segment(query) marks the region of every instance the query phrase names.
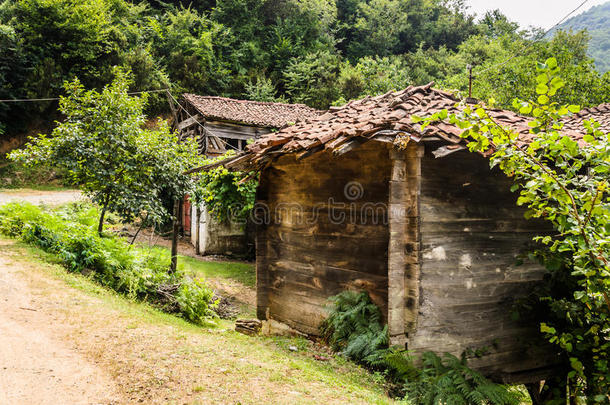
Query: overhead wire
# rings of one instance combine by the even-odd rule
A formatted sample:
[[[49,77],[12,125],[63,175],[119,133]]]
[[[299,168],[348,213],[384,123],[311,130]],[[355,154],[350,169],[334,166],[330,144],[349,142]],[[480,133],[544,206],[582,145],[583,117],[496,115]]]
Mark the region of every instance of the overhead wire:
[[[529,43],[519,54],[522,54],[545,37],[553,30],[562,23],[569,18],[586,4],[590,0],[584,0],[574,9],[541,35],[540,35],[534,40]],[[484,73],[490,70],[495,69],[504,65],[516,57],[518,54],[515,53],[504,61],[486,68],[481,71],[472,73],[472,76],[475,77]]]
[[[171,93],[168,88],[163,89],[158,89],[128,92],[127,95],[136,95],[146,93],[157,93],[164,92],[168,94],[171,98],[189,117],[194,119],[195,121],[203,130],[213,134],[213,132],[206,128],[187,111],[174,97]],[[58,101],[62,98],[58,97],[51,97],[49,98],[31,98],[9,99],[0,99],[0,103],[32,102]],[[215,135],[224,145],[240,152],[240,149],[235,147],[226,141]]]
[[[57,101],[61,99],[60,97],[53,97],[51,98],[32,98],[10,99],[0,99],[0,103],[23,102],[32,102],[53,101]],[[169,89],[156,89],[152,90],[134,91],[126,93],[132,95],[147,93],[154,93],[165,92]]]

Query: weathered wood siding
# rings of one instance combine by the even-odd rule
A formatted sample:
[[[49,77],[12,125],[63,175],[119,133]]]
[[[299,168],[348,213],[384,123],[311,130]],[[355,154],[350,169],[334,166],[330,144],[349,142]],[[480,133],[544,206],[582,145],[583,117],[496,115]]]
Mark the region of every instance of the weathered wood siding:
[[[294,156],[284,156],[263,172],[257,196],[259,221],[261,217],[261,205],[266,205],[268,220],[265,225],[259,225],[257,233],[257,272],[258,316],[263,319],[270,317],[308,334],[317,334],[319,324],[327,315],[325,308],[329,297],[349,288],[367,290],[387,318],[387,255],[388,247],[387,206],[391,164],[387,147],[375,142],[371,142],[338,158],[326,153],[319,153],[297,162]]]
[[[514,321],[511,316],[513,305],[518,298],[526,295],[543,276],[543,271],[537,264],[529,263],[518,265],[518,256],[532,246],[531,238],[545,227],[540,222],[524,220],[524,210],[515,205],[517,194],[509,192],[512,181],[497,170],[490,170],[488,160],[477,154],[461,151],[437,160],[428,152],[434,148],[428,147],[421,167],[420,228],[422,245],[420,273],[420,300],[416,331],[409,336],[408,349],[416,351],[452,352],[457,355],[468,349],[489,351],[484,356],[470,360],[471,364],[493,374],[513,373],[546,365],[545,358],[534,353],[529,347],[537,326],[526,327]]]
[[[218,137],[229,139],[249,140],[271,132],[270,128],[259,127],[240,124],[216,121],[206,121],[205,126]]]

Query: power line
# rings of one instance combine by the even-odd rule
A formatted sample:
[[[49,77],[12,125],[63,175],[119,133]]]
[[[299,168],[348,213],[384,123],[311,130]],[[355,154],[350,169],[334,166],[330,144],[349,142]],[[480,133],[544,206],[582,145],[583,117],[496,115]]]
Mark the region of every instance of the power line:
[[[189,117],[194,118],[172,95],[168,88],[163,89],[158,89],[139,91],[134,91],[126,93],[129,95],[136,95],[146,93],[155,93],[166,92],[174,101]],[[32,102],[57,101],[61,99],[60,97],[52,97],[50,98],[32,98],[10,99],[0,99],[0,103]],[[227,146],[236,150],[241,151],[219,137],[216,137]],[[195,120],[198,125],[205,131],[212,133],[212,132],[203,126],[199,121]]]
[[[23,102],[33,102],[52,101],[56,101],[60,100],[60,97],[53,97],[51,98],[29,98],[15,99],[0,99],[0,103]],[[128,92],[129,95],[134,95],[146,93],[155,93],[164,92],[169,89],[157,89],[155,90],[150,90],[138,91]]]
[[[215,136],[222,142],[227,146],[237,151],[240,151],[240,149],[235,147],[226,141],[215,135],[214,135],[212,131],[207,128],[203,125],[180,104],[168,90],[167,93],[171,98],[188,116],[194,120],[196,124],[200,126],[204,131],[204,132],[208,132]]]
[[[565,21],[586,4],[590,0],[585,0],[573,10],[565,16],[550,28],[537,38],[531,42],[522,50],[520,54],[522,54],[528,50],[533,45],[541,40],[553,30]],[[472,75],[475,77],[490,70],[500,67],[504,65],[513,59],[518,55],[514,54],[502,62],[484,69],[483,70]]]

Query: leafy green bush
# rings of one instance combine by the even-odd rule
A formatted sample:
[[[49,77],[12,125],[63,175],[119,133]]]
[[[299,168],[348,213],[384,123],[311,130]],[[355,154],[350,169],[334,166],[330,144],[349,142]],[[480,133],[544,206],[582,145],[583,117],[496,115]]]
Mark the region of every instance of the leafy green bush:
[[[441,358],[433,352],[422,353],[421,366],[418,366],[405,350],[388,346],[389,340],[387,326],[382,326],[380,309],[371,301],[366,292],[345,291],[331,298],[332,306],[329,315],[321,327],[322,337],[330,344],[332,348],[348,358],[376,371],[383,371],[393,385],[393,391],[418,405],[515,405],[520,403],[520,396],[506,387],[493,383],[477,372],[469,368],[464,356],[460,359],[447,353]]]
[[[52,211],[48,211],[29,204],[12,203],[0,207],[0,233],[25,241],[55,255],[68,270],[88,275],[97,282],[133,299],[147,301],[168,312],[177,313],[193,323],[201,324],[215,317],[214,308],[216,303],[212,301],[213,293],[202,281],[193,279],[180,270],[175,273],[169,273],[170,254],[162,249],[144,249],[131,246],[122,238],[115,236],[100,237],[96,231],[98,212],[96,208],[87,204],[72,204]]]

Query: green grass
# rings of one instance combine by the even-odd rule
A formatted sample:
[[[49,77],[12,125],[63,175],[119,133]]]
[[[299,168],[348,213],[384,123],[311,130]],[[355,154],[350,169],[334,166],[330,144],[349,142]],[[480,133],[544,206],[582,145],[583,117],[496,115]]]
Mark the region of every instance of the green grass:
[[[67,186],[59,184],[50,183],[44,184],[29,183],[27,184],[17,184],[13,186],[0,185],[0,192],[19,192],[24,190],[45,191],[68,191],[75,190],[75,186]]]
[[[232,279],[249,287],[254,287],[256,279],[255,272],[255,265],[248,263],[224,261],[204,261],[194,258],[186,256],[180,256],[179,259],[184,265],[184,270],[206,278],[221,278]]]
[[[251,337],[234,332],[232,322],[219,320],[216,326],[200,327],[175,316],[164,313],[145,303],[130,300],[80,274],[67,272],[58,262],[54,256],[20,241],[10,245],[0,245],[0,251],[10,251],[11,258],[25,264],[36,265],[35,271],[30,267],[28,273],[32,278],[49,277],[63,281],[71,291],[70,302],[81,302],[77,294],[84,294],[100,300],[81,307],[93,311],[83,333],[96,335],[96,316],[104,317],[108,311],[118,311],[115,323],[117,339],[122,338],[121,328],[128,334],[141,332],[147,349],[134,361],[145,364],[152,370],[158,370],[158,353],[162,353],[163,358],[179,358],[173,365],[189,375],[189,390],[205,399],[214,385],[227,384],[237,391],[242,403],[260,403],[248,384],[259,384],[268,389],[297,393],[302,396],[292,403],[318,403],[327,399],[335,404],[339,398],[343,402],[381,404],[394,403],[386,394],[383,380],[338,356],[329,356],[329,361],[317,361],[312,356],[319,352],[313,343],[301,338],[275,337]],[[200,262],[195,259],[185,258],[196,269],[203,268],[207,275],[245,280],[242,271],[252,272],[253,265],[225,262]],[[120,373],[132,360],[118,348],[116,354],[121,361],[116,364],[116,374]],[[173,351],[169,352],[163,342],[169,339]],[[264,398],[268,401],[277,400],[282,403],[278,396]],[[298,352],[291,351],[290,346],[297,346]],[[312,401],[312,396],[317,397],[317,401]],[[79,334],[79,339],[87,337]],[[147,338],[152,333],[153,339]],[[221,397],[227,401],[231,398]]]

